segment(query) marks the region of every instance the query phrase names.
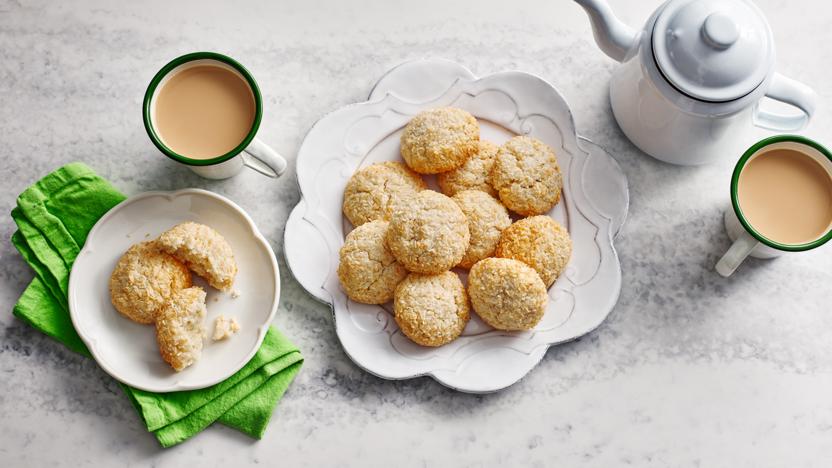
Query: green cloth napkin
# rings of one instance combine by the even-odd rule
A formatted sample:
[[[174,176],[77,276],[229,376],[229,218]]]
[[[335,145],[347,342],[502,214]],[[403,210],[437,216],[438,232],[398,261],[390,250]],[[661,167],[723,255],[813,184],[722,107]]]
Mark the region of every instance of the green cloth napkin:
[[[111,208],[126,198],[85,164],[73,163],[52,172],[19,195],[12,216],[19,229],[12,237],[12,242],[35,272],[35,276],[14,307],[14,315],[76,352],[90,357],[89,352],[73,327],[68,313],[67,298],[69,274],[74,260],[83,246],[89,231],[98,219]],[[148,430],[153,432],[163,447],[175,445],[195,435],[215,421],[237,429],[254,438],[261,438],[277,403],[301,367],[303,359],[298,349],[276,329],[271,326],[261,347],[249,363],[228,379],[213,386],[199,390],[157,394],[121,385],[127,395],[138,411]]]

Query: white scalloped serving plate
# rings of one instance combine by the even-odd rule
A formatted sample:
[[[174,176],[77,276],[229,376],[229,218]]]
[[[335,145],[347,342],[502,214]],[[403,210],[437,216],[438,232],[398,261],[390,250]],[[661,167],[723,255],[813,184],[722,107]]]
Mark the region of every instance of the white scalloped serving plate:
[[[628,202],[627,180],[615,161],[599,147],[577,136],[569,107],[557,90],[541,78],[522,72],[505,72],[478,78],[459,64],[442,60],[423,60],[402,64],[386,74],[375,86],[367,102],[350,105],[322,117],[307,134],[297,157],[297,174],[302,198],[288,219],[284,238],[286,261],[300,284],[316,298],[332,306],[338,336],[347,354],[357,365],[380,377],[399,380],[428,374],[442,384],[461,391],[477,393],[497,391],[522,379],[542,358],[549,346],[578,338],[601,324],[617,301],[621,283],[621,269],[612,241],[626,217]],[[388,306],[365,305],[350,301],[340,288],[337,277],[338,251],[351,227],[341,213],[342,195],[347,180],[357,169],[383,160],[399,160],[399,138],[402,128],[419,111],[436,106],[456,106],[470,111],[480,122],[482,137],[498,144],[517,134],[529,134],[554,147],[564,174],[563,200],[549,214],[569,228],[574,245],[572,258],[562,277],[549,289],[550,304],[539,326],[528,332],[504,332],[491,329],[474,316],[460,339],[437,349],[417,346],[400,333]]]
[[[109,211],[94,226],[72,268],[69,285],[69,303],[71,319],[76,330],[102,369],[118,380],[133,387],[154,392],[167,392],[205,388],[226,379],[243,367],[259,349],[277,309],[280,291],[278,266],[272,248],[242,208],[226,198],[208,191],[197,189],[186,189],[173,192],[148,192],[132,196]],[[240,294],[236,298],[208,287],[204,281],[194,275],[194,283],[203,287],[207,293],[206,331],[212,332],[214,320],[219,314],[236,317],[241,330],[229,339],[217,343],[205,338],[202,357],[193,365],[180,372],[175,372],[160,358],[153,325],[137,324],[119,314],[111,304],[108,285],[110,276],[119,258],[132,244],[155,238],[170,227],[185,221],[194,221],[211,226],[227,239],[232,248],[239,269],[233,288]]]

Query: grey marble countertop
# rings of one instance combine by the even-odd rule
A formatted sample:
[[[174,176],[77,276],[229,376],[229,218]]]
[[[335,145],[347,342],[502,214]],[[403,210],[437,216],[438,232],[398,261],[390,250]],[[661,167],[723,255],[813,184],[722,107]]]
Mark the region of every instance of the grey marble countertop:
[[[282,270],[283,297],[274,323],[302,348],[306,364],[278,407],[264,439],[257,442],[219,424],[174,449],[160,449],[114,381],[91,361],[71,352],[11,316],[11,308],[33,274],[7,241],[0,243],[0,466],[254,465],[271,463],[283,466],[581,466],[828,466],[832,453],[832,247],[772,261],[750,260],[729,280],[716,276],[712,266],[730,243],[722,227],[722,211],[727,205],[729,175],[738,154],[707,167],[683,168],[660,163],[641,154],[624,137],[613,121],[607,99],[607,81],[615,65],[594,46],[587,18],[570,0],[371,1],[145,2],[0,0],[0,135],[4,163],[0,168],[0,212],[9,213],[19,192],[52,169],[72,161],[84,161],[128,194],[199,186],[228,196],[248,211],[275,248]],[[475,396],[453,392],[426,378],[391,383],[356,368],[337,343],[329,309],[308,296],[291,277],[283,261],[282,231],[290,209],[298,200],[293,158],[307,129],[324,113],[366,97],[371,85],[387,70],[404,60],[440,56],[460,62],[479,74],[519,68],[554,82],[572,106],[579,132],[608,149],[629,176],[632,203],[629,219],[616,243],[624,272],[619,303],[602,327],[579,341],[550,349],[542,363],[517,385],[496,394]],[[239,59],[259,80],[266,101],[261,138],[290,158],[289,175],[275,182],[249,172],[219,183],[201,179],[159,154],[144,134],[139,107],[148,80],[168,59],[193,50],[217,50]],[[821,96],[819,113],[805,134],[832,145],[832,82],[829,78],[832,5],[821,1],[758,0],[771,23],[777,41],[779,70],[811,84]],[[659,1],[611,0],[614,7],[631,25],[641,25]],[[7,215],[0,224],[0,238],[9,239],[15,227]]]

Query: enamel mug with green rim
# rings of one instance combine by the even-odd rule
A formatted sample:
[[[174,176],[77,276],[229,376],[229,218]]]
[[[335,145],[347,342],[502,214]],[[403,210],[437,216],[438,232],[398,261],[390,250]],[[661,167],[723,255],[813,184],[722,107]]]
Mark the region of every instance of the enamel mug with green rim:
[[[610,83],[610,102],[615,119],[626,136],[645,153],[669,163],[684,165],[699,165],[742,152],[746,148],[755,126],[782,132],[796,131],[806,126],[815,111],[816,95],[808,86],[775,71],[775,47],[771,29],[761,10],[749,0],[669,0],[659,7],[639,31],[618,20],[605,0],[575,0],[589,14],[596,43],[607,55],[622,64],[613,71]],[[765,110],[759,106],[765,98],[789,105],[795,112],[779,114]]]
[[[768,238],[752,226],[743,214],[738,198],[738,186],[740,175],[749,162],[759,155],[778,149],[794,150],[811,157],[823,167],[832,182],[832,154],[821,145],[807,138],[793,135],[782,135],[765,139],[757,143],[747,150],[739,160],[734,170],[731,181],[731,207],[725,211],[724,220],[726,230],[733,243],[716,265],[717,272],[723,276],[730,276],[748,256],[766,259],[774,258],[787,253],[805,251],[820,247],[832,238],[832,224],[823,235],[814,241],[802,244],[783,244]]]
[[[234,176],[244,167],[248,167],[266,176],[275,178],[281,176],[287,166],[286,160],[270,147],[256,137],[261,122],[263,111],[262,97],[258,86],[252,75],[237,61],[227,56],[212,52],[197,52],[181,56],[166,64],[152,79],[145,94],[143,105],[143,119],[145,128],[151,140],[160,151],[171,159],[188,167],[198,175],[211,179],[224,179]],[[155,106],[159,91],[171,78],[182,71],[192,67],[205,65],[221,67],[234,73],[249,85],[255,102],[255,113],[252,126],[247,135],[239,145],[224,155],[209,159],[193,159],[175,152],[164,143],[156,130]]]

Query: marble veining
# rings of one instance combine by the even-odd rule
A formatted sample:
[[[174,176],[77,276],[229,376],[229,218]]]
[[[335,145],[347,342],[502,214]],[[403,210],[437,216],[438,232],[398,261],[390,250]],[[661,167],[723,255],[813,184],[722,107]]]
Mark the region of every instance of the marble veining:
[[[0,466],[147,466],[284,464],[290,466],[802,466],[827,466],[832,458],[832,358],[832,247],[770,261],[749,259],[731,279],[721,279],[711,268],[730,243],[722,227],[722,210],[728,205],[728,180],[737,154],[708,167],[675,167],[645,157],[624,138],[611,116],[605,87],[614,64],[595,47],[585,14],[569,0],[385,2],[381,0],[284,2],[61,2],[0,0],[0,134],[5,162],[0,169],[0,208],[8,214],[18,193],[45,173],[66,162],[83,160],[128,194],[199,186],[226,195],[247,210],[276,251],[283,275],[281,305],[274,323],[298,344],[306,356],[304,368],[278,407],[264,440],[256,441],[219,425],[172,449],[160,449],[114,381],[89,360],[70,352],[11,316],[12,307],[32,274],[7,241],[0,246]],[[307,129],[324,113],[366,98],[372,84],[391,66],[419,57],[445,57],[468,66],[477,76],[513,68],[535,73],[552,82],[572,105],[578,132],[608,149],[630,178],[630,216],[616,242],[624,277],[619,302],[603,326],[581,340],[550,349],[540,365],[521,382],[501,393],[479,396],[455,393],[426,378],[395,382],[378,379],[354,366],[337,343],[329,309],[308,296],[291,277],[283,259],[282,238],[286,216],[298,200],[293,158]],[[275,182],[249,171],[227,181],[204,181],[160,155],[143,133],[140,104],[147,81],[168,59],[193,50],[215,50],[235,57],[250,69],[262,88],[266,108],[260,137],[290,159],[288,175]],[[832,145],[832,86],[828,72],[831,6],[819,0],[802,2],[800,9],[780,0],[758,0],[771,23],[778,49],[778,70],[812,85],[820,96],[820,109],[805,135]],[[632,26],[641,25],[659,1],[611,0]],[[0,221],[0,237],[8,240],[15,228],[9,216]]]

